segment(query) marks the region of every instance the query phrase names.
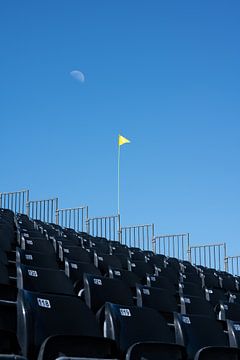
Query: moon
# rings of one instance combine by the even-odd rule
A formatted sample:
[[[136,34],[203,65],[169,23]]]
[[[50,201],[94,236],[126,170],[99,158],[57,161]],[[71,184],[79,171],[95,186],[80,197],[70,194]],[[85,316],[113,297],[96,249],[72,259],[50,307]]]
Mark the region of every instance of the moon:
[[[77,70],[74,70],[70,72],[70,75],[76,80],[82,83],[84,83],[85,79],[85,77],[83,73],[81,71]]]

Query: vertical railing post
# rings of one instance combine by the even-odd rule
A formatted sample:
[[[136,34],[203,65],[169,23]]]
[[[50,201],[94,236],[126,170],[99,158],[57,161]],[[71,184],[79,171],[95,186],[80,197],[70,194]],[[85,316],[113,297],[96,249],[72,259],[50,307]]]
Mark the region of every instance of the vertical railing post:
[[[122,242],[122,238],[121,225],[121,221],[120,214],[118,214],[118,220],[117,225],[118,223],[117,227],[118,225],[118,231],[117,229],[118,235],[118,240],[121,244]]]

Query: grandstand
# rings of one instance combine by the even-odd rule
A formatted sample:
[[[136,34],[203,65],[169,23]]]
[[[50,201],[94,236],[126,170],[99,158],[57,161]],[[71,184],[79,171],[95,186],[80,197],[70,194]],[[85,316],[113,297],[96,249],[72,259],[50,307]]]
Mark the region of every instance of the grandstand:
[[[0,323],[1,327],[0,348],[0,359],[59,360],[85,359],[172,360],[240,359],[240,296],[239,257],[228,256],[226,244],[210,244],[192,245],[189,234],[156,235],[154,223],[122,227],[120,215],[89,217],[88,205],[71,208],[60,208],[58,198],[31,201],[29,190],[0,194],[0,288]]]

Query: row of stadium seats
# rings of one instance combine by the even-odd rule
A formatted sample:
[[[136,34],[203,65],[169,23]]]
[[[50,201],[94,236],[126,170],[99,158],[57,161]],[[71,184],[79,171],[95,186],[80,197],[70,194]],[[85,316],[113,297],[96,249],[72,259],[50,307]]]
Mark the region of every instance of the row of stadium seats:
[[[126,359],[130,360],[181,359],[240,359],[240,299],[239,278],[227,273],[199,266],[195,266],[188,262],[136,248],[131,248],[117,242],[93,236],[37,220],[31,220],[26,215],[13,213],[9,210],[0,209],[0,351],[0,359],[36,359],[41,360],[66,359]]]

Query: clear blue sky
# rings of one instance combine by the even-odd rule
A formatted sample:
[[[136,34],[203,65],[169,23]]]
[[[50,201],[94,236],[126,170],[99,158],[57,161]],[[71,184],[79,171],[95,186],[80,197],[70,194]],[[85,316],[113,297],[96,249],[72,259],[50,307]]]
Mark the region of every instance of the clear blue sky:
[[[131,140],[131,144],[122,147],[121,210],[124,225],[155,222],[157,233],[190,232],[193,244],[227,241],[229,255],[240,254],[240,147],[240,0],[183,0],[130,0],[50,0],[2,0],[0,6],[0,85],[1,163],[0,191],[12,191],[24,188],[30,188],[32,199],[59,196],[61,208],[88,204],[91,216],[114,214],[117,210],[117,136],[119,132]],[[81,70],[85,76],[85,82],[81,83],[69,75],[72,70]]]

